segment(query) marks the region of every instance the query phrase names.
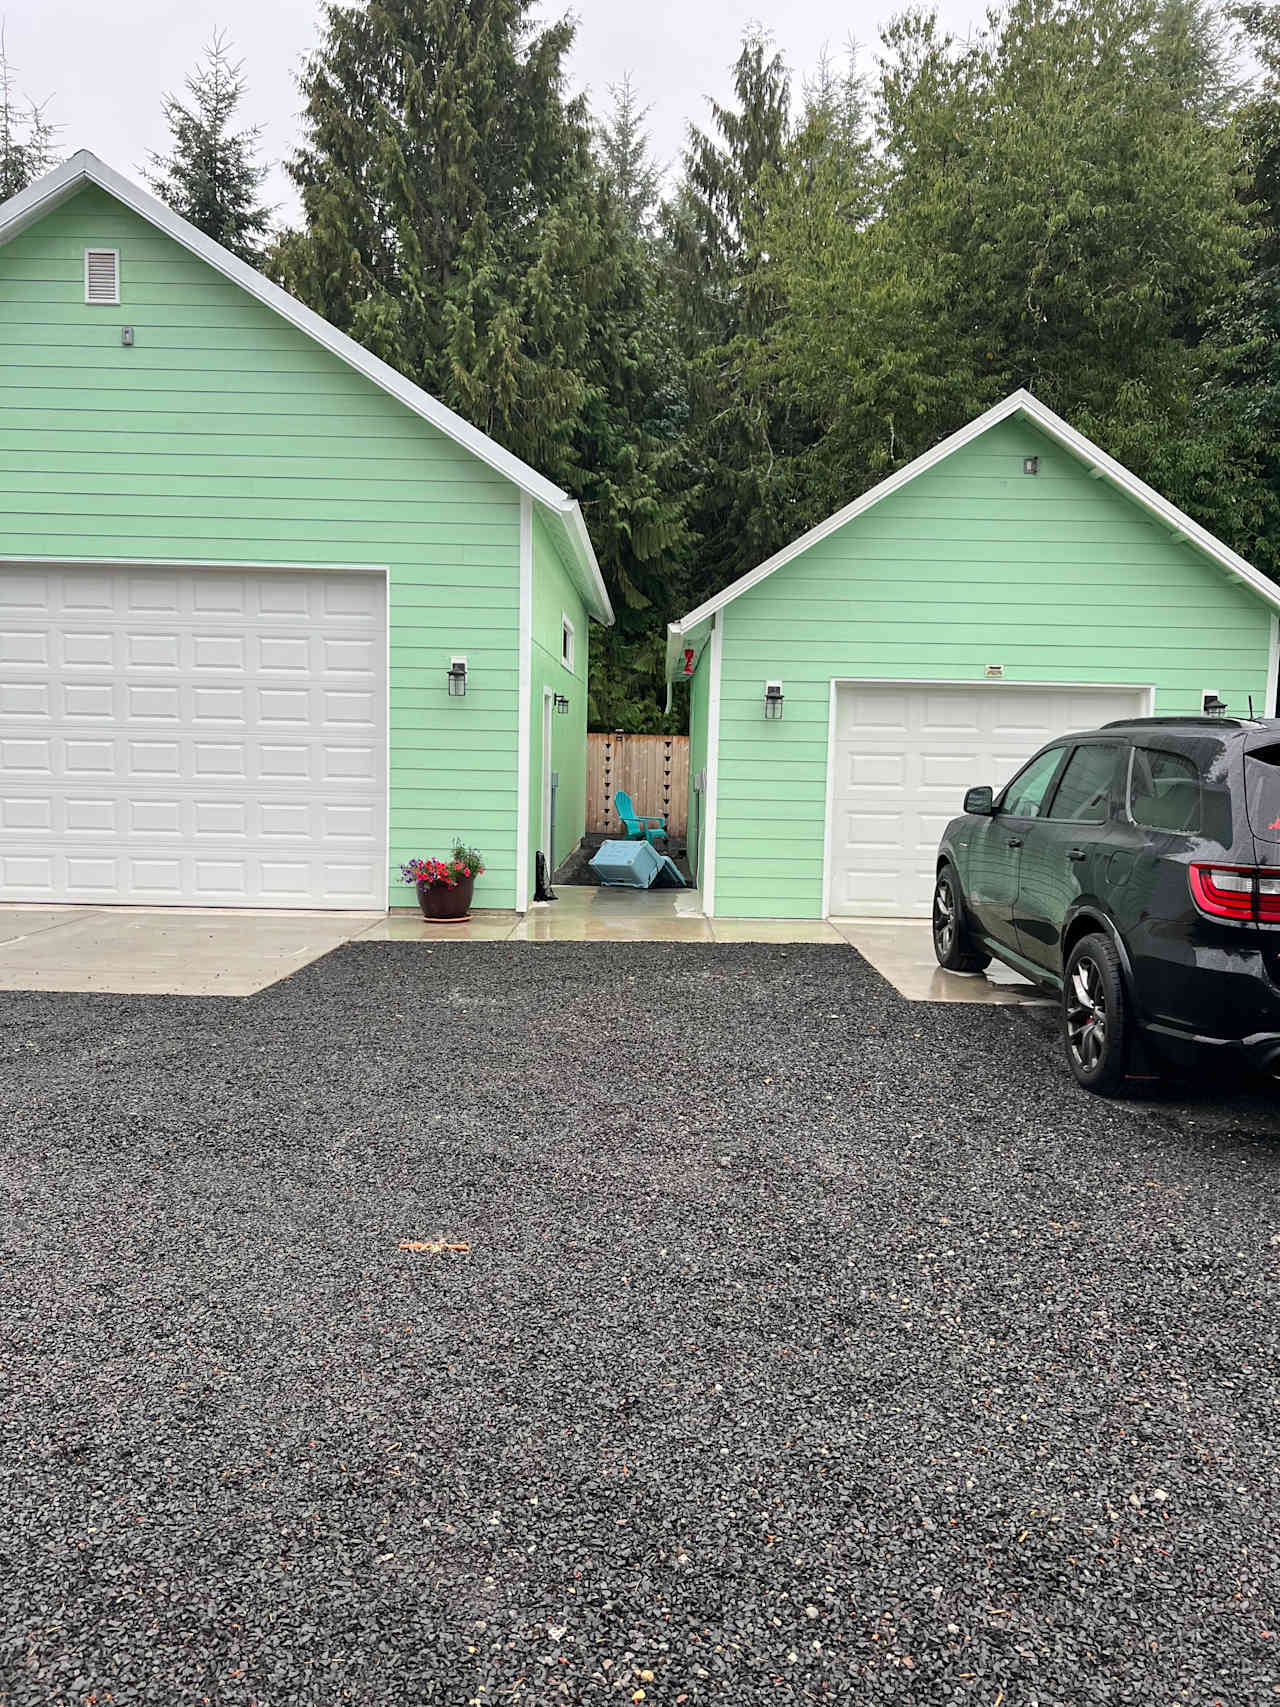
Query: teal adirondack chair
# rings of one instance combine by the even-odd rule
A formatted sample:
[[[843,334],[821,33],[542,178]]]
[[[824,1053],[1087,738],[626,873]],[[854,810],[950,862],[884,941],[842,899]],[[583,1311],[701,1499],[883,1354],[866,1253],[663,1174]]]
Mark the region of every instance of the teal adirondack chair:
[[[655,847],[660,839],[666,840],[665,817],[643,817],[637,813],[627,792],[618,789],[614,794],[614,805],[626,833],[627,839],[645,839]]]

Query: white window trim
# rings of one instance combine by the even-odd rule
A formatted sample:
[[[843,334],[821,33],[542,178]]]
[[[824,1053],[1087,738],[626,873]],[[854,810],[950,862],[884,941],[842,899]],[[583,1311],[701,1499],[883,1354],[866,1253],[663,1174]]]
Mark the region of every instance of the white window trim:
[[[118,306],[120,301],[120,252],[118,248],[102,245],[87,245],[84,251],[83,263],[84,269],[84,296],[86,305],[95,306]],[[91,254],[105,254],[113,256],[114,264],[115,292],[111,299],[91,298],[89,288],[89,258]]]
[[[575,671],[576,647],[576,632],[574,623],[567,614],[562,613],[561,665],[571,673]],[[568,643],[566,655],[566,639]]]

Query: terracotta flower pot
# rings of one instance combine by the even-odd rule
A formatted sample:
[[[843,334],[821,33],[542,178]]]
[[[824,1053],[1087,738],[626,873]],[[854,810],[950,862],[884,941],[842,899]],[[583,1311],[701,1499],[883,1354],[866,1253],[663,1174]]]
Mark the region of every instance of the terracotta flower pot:
[[[419,881],[416,886],[418,899],[424,918],[436,922],[462,922],[470,917],[470,907],[475,881],[474,877],[463,877],[453,886],[441,882],[431,883]]]

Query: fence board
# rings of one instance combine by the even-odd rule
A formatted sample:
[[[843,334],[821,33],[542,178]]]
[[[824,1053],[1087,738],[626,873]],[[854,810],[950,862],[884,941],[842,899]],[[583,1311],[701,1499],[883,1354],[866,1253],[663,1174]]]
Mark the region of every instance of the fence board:
[[[612,802],[616,788],[629,793],[636,809],[641,815],[665,817],[669,833],[682,838],[686,835],[689,769],[689,737],[613,733],[589,733],[587,741],[587,832],[616,832],[620,826]]]

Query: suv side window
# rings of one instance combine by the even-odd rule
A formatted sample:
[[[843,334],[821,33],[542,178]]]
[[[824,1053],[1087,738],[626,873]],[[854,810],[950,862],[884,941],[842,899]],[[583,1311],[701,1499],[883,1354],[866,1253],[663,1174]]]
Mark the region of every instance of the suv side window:
[[[1006,786],[999,808],[1001,812],[1011,816],[1033,818],[1040,815],[1043,802],[1063,756],[1064,748],[1055,747],[1037,756]]]
[[[1104,823],[1110,815],[1110,795],[1119,757],[1124,749],[1118,744],[1099,743],[1076,746],[1064,770],[1052,800],[1049,815],[1051,819],[1082,823]]]
[[[1129,774],[1128,811],[1135,824],[1159,830],[1186,833],[1201,833],[1203,818],[1202,785],[1199,771],[1194,761],[1182,755],[1163,750],[1134,747]]]

